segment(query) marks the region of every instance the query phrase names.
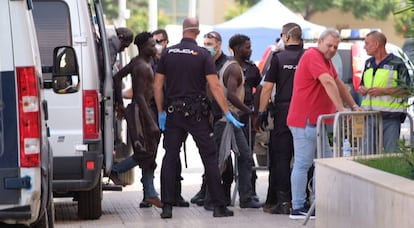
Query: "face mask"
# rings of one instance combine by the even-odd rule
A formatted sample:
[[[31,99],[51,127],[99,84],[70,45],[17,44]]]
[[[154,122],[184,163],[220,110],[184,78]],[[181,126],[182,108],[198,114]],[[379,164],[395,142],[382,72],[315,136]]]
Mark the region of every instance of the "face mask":
[[[212,56],[215,56],[217,52],[216,53],[216,49],[215,51],[213,46],[205,46],[205,48],[209,51]]]
[[[157,51],[157,54],[161,54],[163,50],[163,49],[162,45],[158,44],[155,44],[155,47]]]
[[[278,48],[276,49],[283,50],[285,49],[285,45],[283,41],[283,39],[280,39],[276,46]]]

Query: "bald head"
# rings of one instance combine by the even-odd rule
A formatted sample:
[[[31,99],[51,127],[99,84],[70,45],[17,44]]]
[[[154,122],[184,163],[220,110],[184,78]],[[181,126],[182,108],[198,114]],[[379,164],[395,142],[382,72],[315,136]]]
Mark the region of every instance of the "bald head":
[[[197,39],[196,38],[200,32],[199,27],[199,23],[197,19],[195,18],[185,18],[183,22],[183,37],[189,37],[195,39]]]

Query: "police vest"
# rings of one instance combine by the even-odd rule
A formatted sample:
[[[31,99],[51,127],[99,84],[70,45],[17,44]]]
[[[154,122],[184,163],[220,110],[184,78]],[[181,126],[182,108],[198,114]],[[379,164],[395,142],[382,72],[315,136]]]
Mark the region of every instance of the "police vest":
[[[277,103],[290,102],[292,96],[294,76],[298,63],[300,59],[304,52],[303,49],[296,45],[290,45],[286,50],[279,52],[274,55],[274,58],[277,58],[278,62],[278,77],[275,86],[276,91],[273,100]]]
[[[373,97],[367,94],[364,98],[360,106],[366,108],[369,110],[379,111],[394,112],[405,112],[407,105],[403,98],[386,95],[381,96]],[[386,88],[393,88],[397,87],[398,72],[394,69],[390,70],[391,69],[379,68],[377,69],[374,76],[374,68],[368,68],[364,73],[363,78],[364,86],[368,89],[373,87]]]

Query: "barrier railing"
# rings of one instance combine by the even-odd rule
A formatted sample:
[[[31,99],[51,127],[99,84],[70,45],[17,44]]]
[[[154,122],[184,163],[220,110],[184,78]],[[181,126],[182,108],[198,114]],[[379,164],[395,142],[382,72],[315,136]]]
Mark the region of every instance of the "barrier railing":
[[[326,156],[323,153],[323,145],[325,145],[327,138],[325,137],[326,133],[331,135],[329,143],[333,152],[333,157],[339,157],[343,156],[343,149],[344,143],[347,139],[350,144],[350,148],[351,152],[349,156],[359,156],[373,154],[382,154],[382,147],[377,145],[383,145],[382,120],[380,112],[372,111],[366,111],[364,112],[341,112],[319,116],[317,126],[317,158],[322,158]]]
[[[326,157],[324,151],[324,146],[330,138],[325,136],[330,133],[332,137],[329,143],[333,152],[333,157],[340,157],[344,156],[343,151],[344,143],[346,139],[350,142],[350,147],[351,151],[350,156],[362,156],[382,153],[383,137],[383,126],[381,113],[376,111],[367,111],[363,112],[341,112],[319,116],[317,123],[317,154],[316,158],[322,158]],[[414,145],[413,126],[413,119],[410,115],[406,115],[409,121],[409,139],[405,141],[405,146],[411,147]],[[315,202],[313,202],[308,212],[304,224],[305,226],[315,208]],[[329,125],[333,123],[333,127],[330,129]]]

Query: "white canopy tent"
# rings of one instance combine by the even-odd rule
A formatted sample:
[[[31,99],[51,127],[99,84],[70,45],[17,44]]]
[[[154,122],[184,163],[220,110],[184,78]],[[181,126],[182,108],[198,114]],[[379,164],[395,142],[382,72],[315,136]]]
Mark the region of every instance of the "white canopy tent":
[[[318,25],[305,20],[300,16],[291,11],[277,0],[261,0],[261,1],[241,15],[226,22],[214,26],[214,30],[220,33],[223,39],[223,50],[227,50],[229,38],[237,33],[246,35],[250,37],[252,44],[252,49],[253,51],[251,59],[254,61],[258,61],[268,45],[274,44],[276,39],[280,36],[282,26],[287,23],[292,22],[299,24],[301,26],[303,33],[303,38],[314,38],[318,36],[326,27]]]

